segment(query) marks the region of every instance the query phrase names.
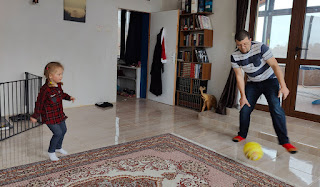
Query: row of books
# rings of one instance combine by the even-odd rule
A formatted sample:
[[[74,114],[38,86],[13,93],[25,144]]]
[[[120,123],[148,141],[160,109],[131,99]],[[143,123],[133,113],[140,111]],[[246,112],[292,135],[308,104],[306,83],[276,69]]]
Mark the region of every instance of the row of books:
[[[194,30],[193,20],[193,16],[189,16],[187,17],[182,17],[180,20],[180,30]]]
[[[183,13],[190,13],[207,12],[212,12],[212,0],[182,0],[181,3],[181,9]]]
[[[192,91],[191,93],[194,94],[201,94],[200,89],[199,91],[200,86],[207,87],[207,80],[203,80],[195,79],[192,80],[192,88],[191,88],[191,80],[190,78],[180,77],[178,79],[177,86],[177,90],[180,91],[190,93],[190,90],[191,89],[192,89]]]
[[[180,61],[184,61],[191,62],[192,60],[192,52],[190,51],[179,51],[178,54],[178,60]]]
[[[181,63],[180,66],[180,76],[183,77],[188,77],[192,78],[201,79],[202,77],[202,66],[201,64],[189,63]]]
[[[199,91],[200,87],[200,86],[207,87],[207,82],[209,81],[205,80],[193,79],[192,82],[192,93],[195,94],[201,94],[200,89]],[[206,90],[205,91],[206,93]]]
[[[194,62],[208,63],[209,61],[208,56],[205,49],[195,49],[194,51],[196,58],[196,60]],[[192,56],[193,55],[191,51],[184,51],[182,50],[178,52],[178,61],[182,61],[191,62],[193,61]]]
[[[190,33],[192,34],[187,34],[183,36],[183,45],[186,46],[203,46],[204,44],[204,34],[202,33]]]
[[[195,49],[196,59],[197,57],[197,62],[208,63],[209,61],[208,56],[205,49]]]
[[[195,29],[207,29],[212,30],[212,27],[210,19],[208,16],[200,15],[196,15],[195,23],[196,25],[195,24]]]
[[[198,110],[200,111],[203,103],[202,99],[200,95],[192,95],[180,92],[178,92],[178,105],[181,106]]]
[[[190,87],[191,79],[189,78],[179,77],[178,79],[177,86],[177,90],[179,91],[186,92],[190,93]]]
[[[188,17],[184,17],[180,19],[180,30],[192,30],[207,29],[212,30],[212,26],[210,20],[211,19],[207,16],[201,15],[196,15],[194,21],[192,16]],[[195,25],[194,27],[194,23],[195,21]]]

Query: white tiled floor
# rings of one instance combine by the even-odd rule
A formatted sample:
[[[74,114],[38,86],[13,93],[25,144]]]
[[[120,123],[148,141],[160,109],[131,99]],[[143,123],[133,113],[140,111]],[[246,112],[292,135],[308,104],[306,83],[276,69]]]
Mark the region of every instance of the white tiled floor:
[[[296,186],[305,186],[320,187],[320,157],[300,151],[296,154],[292,155],[288,153],[280,146],[277,143],[249,135],[246,141],[254,141],[258,142],[262,145],[264,152],[264,157],[258,161],[251,161],[245,158],[242,151],[243,146],[246,142],[235,143],[230,140],[238,132],[230,124],[237,123],[234,116],[220,118],[225,124],[229,123],[232,128],[222,128],[210,123],[206,123],[198,118],[198,112],[184,108],[166,105],[151,101],[142,99],[130,99],[119,97],[117,102],[113,108],[103,109],[92,106],[87,106],[75,108],[65,109],[65,112],[69,118],[67,120],[68,131],[65,138],[63,146],[69,153],[75,153],[92,149],[116,144],[166,133],[173,133],[205,146],[233,159],[267,173],[280,178],[285,181],[289,181]],[[0,142],[0,169],[6,168],[29,163],[48,159],[47,155],[47,151],[51,135],[50,129],[43,125]],[[307,126],[319,130],[320,123],[309,122],[302,120],[295,120],[296,125]],[[267,114],[258,111],[256,118],[268,116]],[[116,120],[117,116],[119,119],[119,124],[117,129]],[[259,130],[258,124],[254,129]],[[266,127],[260,126],[262,128],[266,129]],[[310,134],[310,130],[306,132]]]

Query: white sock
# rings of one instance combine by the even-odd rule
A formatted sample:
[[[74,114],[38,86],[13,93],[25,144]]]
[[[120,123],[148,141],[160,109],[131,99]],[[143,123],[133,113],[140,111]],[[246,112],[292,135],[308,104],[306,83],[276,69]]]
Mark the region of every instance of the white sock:
[[[56,152],[58,152],[64,155],[67,155],[69,153],[67,151],[61,148],[62,149],[56,149]]]
[[[56,155],[55,153],[48,153],[49,157],[51,161],[58,161],[59,159]]]

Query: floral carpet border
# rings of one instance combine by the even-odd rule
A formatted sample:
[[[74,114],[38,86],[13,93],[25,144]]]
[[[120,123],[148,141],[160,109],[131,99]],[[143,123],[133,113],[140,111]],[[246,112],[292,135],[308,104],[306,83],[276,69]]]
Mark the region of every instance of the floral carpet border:
[[[57,172],[62,171],[116,157],[126,155],[148,149],[154,149],[166,151],[169,149],[179,151],[204,163],[222,172],[235,178],[245,184],[256,186],[292,186],[275,178],[249,167],[224,156],[176,136],[172,134],[164,134],[156,136],[142,139],[120,144],[87,151],[74,154],[62,157],[58,162],[53,162],[49,160],[37,162],[1,170],[0,171],[0,185],[6,185],[46,175]]]

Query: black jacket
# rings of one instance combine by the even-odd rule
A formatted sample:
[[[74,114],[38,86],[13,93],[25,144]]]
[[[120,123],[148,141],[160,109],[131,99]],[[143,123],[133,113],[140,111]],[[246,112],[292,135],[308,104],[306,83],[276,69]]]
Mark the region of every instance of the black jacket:
[[[163,65],[161,61],[162,48],[161,43],[161,37],[163,29],[164,28],[162,28],[157,36],[157,40],[156,45],[154,51],[154,53],[152,65],[150,74],[151,74],[150,92],[157,96],[161,95],[162,93],[162,84],[161,75],[164,71],[164,69]]]

